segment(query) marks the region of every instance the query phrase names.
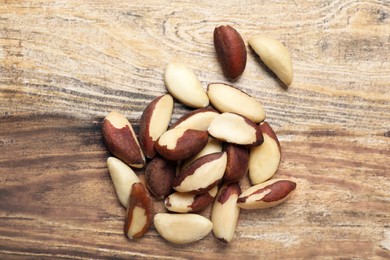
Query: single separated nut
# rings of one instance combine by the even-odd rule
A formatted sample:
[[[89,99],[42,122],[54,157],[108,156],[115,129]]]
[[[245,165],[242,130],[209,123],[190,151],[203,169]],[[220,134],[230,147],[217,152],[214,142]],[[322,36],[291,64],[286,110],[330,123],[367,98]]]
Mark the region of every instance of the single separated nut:
[[[272,38],[265,36],[254,36],[249,39],[248,43],[268,68],[273,71],[276,75],[287,87],[291,84],[293,76],[292,63],[290,54],[287,48],[283,44],[276,40]]]
[[[244,42],[240,34],[231,26],[227,25],[228,26],[220,26],[215,28],[214,33],[214,44],[218,59],[221,65],[224,74],[229,80],[234,81],[238,79],[242,74],[245,69],[246,65],[247,56],[246,47]]]
[[[140,132],[139,134],[140,144],[145,156],[148,158],[152,158],[155,157],[156,153],[154,146],[157,139],[167,130],[171,117],[173,109],[173,98],[168,94],[161,96],[156,98],[147,106],[142,115],[140,123]]]
[[[198,130],[203,131],[207,131],[208,127],[211,122],[219,113],[215,110],[211,108],[200,108],[186,114],[180,118],[170,127],[170,129],[177,128],[182,128]]]
[[[145,187],[142,183],[138,182],[133,184],[129,198],[128,207],[126,214],[124,229],[125,235],[130,239],[139,238],[143,236],[147,232],[150,227],[152,223],[154,212],[153,204],[151,199]]]
[[[251,187],[242,193],[239,197],[237,201],[240,208],[247,209],[256,209],[267,208],[275,206],[280,204],[288,198],[296,188],[296,183],[292,181],[283,179],[273,179],[257,185]]]
[[[206,218],[200,215],[188,213],[182,214],[159,213],[154,216],[154,225],[157,231],[163,238],[172,243],[179,244],[184,244],[194,242],[199,240],[209,234],[212,229],[213,224]]]
[[[216,237],[220,240],[225,243],[230,243],[233,239],[240,211],[240,209],[237,205],[237,200],[241,192],[240,185],[236,182],[226,185],[226,184],[222,186],[214,202],[211,214],[211,220],[213,224],[213,232]]]
[[[110,152],[115,156],[120,159],[124,162],[133,167],[138,168],[142,168],[145,164],[145,158],[141,148],[140,147],[138,140],[130,123],[125,116],[115,111],[111,111],[105,118],[102,125],[102,133],[105,145]]]
[[[271,127],[267,122],[262,122],[259,126],[262,131],[263,136],[264,140],[263,144],[259,146],[255,146],[250,149],[249,162],[249,176],[252,184],[255,185],[263,182],[269,179],[274,175],[278,168],[280,163],[281,157],[281,150],[279,142],[277,137],[275,133]]]
[[[120,202],[126,209],[127,207],[132,185],[135,183],[140,181],[138,177],[131,168],[120,160],[114,157],[109,157],[107,160],[108,169],[117,195]]]
[[[211,103],[219,112],[230,112],[238,114],[246,117],[256,123],[258,123],[264,120],[266,116],[263,106],[257,99],[242,91],[230,85],[222,83],[209,83],[207,93]]]
[[[186,105],[190,107],[197,108],[205,107],[209,105],[209,101],[208,97],[199,80],[195,74],[191,69],[180,63],[169,63],[166,68],[164,77],[166,86],[169,93],[181,102]]]

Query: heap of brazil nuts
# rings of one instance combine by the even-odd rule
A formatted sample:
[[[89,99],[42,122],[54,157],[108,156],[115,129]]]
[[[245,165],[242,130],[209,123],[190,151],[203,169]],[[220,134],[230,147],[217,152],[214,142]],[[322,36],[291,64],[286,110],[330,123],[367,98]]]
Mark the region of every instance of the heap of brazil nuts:
[[[281,160],[281,149],[277,136],[269,124],[265,121],[266,115],[262,104],[255,98],[234,86],[223,83],[210,83],[205,91],[194,72],[182,63],[170,63],[166,68],[164,78],[168,93],[154,99],[145,109],[142,115],[139,128],[138,138],[132,126],[125,116],[115,111],[108,114],[102,123],[102,134],[105,145],[113,156],[107,159],[107,164],[119,201],[126,209],[124,232],[129,239],[141,238],[153,224],[160,236],[173,243],[180,244],[190,243],[201,239],[212,231],[217,239],[229,244],[233,239],[241,208],[245,210],[268,208],[278,205],[287,199],[296,188],[296,183],[286,179],[271,179],[277,170]],[[220,26],[214,30],[214,45],[225,76],[232,81],[238,80],[245,68],[247,55],[244,42],[238,32],[230,26]],[[255,35],[249,42],[253,49],[287,87],[292,79],[291,60],[283,45],[270,38]],[[194,109],[170,126],[175,99]],[[242,192],[239,181],[248,174],[252,186]],[[162,200],[167,211],[155,213],[154,200]],[[210,219],[197,214],[212,204]],[[145,168],[144,182],[131,168]]]

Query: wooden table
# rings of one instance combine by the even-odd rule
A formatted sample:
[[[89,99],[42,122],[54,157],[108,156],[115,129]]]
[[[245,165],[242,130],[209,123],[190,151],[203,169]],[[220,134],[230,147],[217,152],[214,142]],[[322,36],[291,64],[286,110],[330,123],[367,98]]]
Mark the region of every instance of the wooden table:
[[[39,258],[132,258],[193,258],[281,259],[294,258],[390,258],[390,4],[389,0],[313,1],[298,0],[272,1],[118,1],[53,1],[0,0],[0,259]],[[152,99],[166,92],[163,80],[164,67],[171,61],[183,62],[193,69],[205,87],[209,82],[226,81],[217,61],[212,39],[215,26],[223,24],[233,25],[246,41],[254,34],[270,35],[284,43],[293,55],[294,83],[285,91],[248,46],[248,65],[243,75],[234,85],[258,98],[265,106],[268,121],[274,128],[280,138],[283,154],[281,165],[275,176],[293,179],[299,184],[296,193],[285,203],[272,209],[241,212],[234,243],[223,245],[210,234],[198,243],[179,246],[164,241],[153,228],[139,241],[128,241],[123,234],[124,211],[117,199],[107,170],[106,159],[109,155],[102,142],[100,125],[104,116],[114,109],[124,113],[137,130],[142,111]],[[177,103],[172,122],[190,109]],[[161,202],[155,208],[162,210]],[[208,216],[210,209],[202,213]]]

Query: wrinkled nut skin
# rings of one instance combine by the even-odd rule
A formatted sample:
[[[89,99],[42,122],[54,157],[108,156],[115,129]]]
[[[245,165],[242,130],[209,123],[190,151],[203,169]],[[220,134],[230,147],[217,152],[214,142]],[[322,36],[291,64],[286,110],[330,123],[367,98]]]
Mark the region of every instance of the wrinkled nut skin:
[[[224,74],[228,79],[232,81],[236,81],[242,74],[245,69],[246,65],[247,56],[246,47],[244,42],[241,36],[232,26],[227,25],[225,26],[220,26],[215,28],[214,33],[214,44],[218,59],[221,65]]]
[[[167,145],[163,145],[158,141],[162,138],[160,137],[155,144],[155,148],[160,155],[169,160],[174,161],[183,160],[195,155],[203,149],[206,145],[208,141],[208,132],[190,129],[186,129],[183,133],[182,136],[177,139],[175,147],[171,150]],[[175,129],[170,129],[162,135],[166,134],[171,131]]]
[[[198,212],[202,210],[212,203],[218,191],[218,187],[217,186],[209,191],[203,194],[199,194],[183,193],[177,192],[173,193],[166,198],[164,202],[165,206],[169,211],[181,213],[185,213]]]
[[[117,112],[113,111],[105,118],[102,124],[102,134],[105,145],[110,152],[115,156],[127,164],[133,167],[138,168],[142,168],[145,164],[145,158],[138,142],[135,135],[131,125],[123,115]],[[121,124],[120,128],[117,128],[115,123],[112,123],[113,120],[119,120],[126,123]]]
[[[190,112],[181,117],[172,125],[171,125],[170,129],[181,127],[203,131],[207,131],[209,124],[212,120],[213,118],[219,114],[215,109],[208,107],[204,108],[200,108]],[[206,114],[208,118],[205,118]]]
[[[225,149],[226,154],[227,152],[227,164],[223,179],[224,183],[231,183],[240,180],[248,172],[249,164],[249,152],[246,147],[232,144],[226,144]]]
[[[160,157],[156,157],[150,161],[147,165],[145,171],[145,182],[148,189],[157,199],[162,200],[172,192],[172,182],[176,175],[176,164],[173,162],[167,160]]]
[[[273,179],[257,185],[251,187],[245,191],[241,194],[237,201],[239,207],[246,209],[256,209],[267,208],[279,205],[289,197],[296,188],[296,183],[292,181],[283,179]]]
[[[143,236],[147,232],[151,225],[153,221],[154,213],[154,209],[152,200],[146,188],[142,183],[138,182],[133,184],[128,204],[125,221],[124,230],[125,235],[130,239],[139,238]],[[137,210],[141,210],[142,214],[137,215]]]

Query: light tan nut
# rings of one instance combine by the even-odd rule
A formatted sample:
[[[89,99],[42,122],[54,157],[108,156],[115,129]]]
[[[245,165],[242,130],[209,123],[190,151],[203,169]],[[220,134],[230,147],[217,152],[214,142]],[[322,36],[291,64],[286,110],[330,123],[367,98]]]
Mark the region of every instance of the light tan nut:
[[[202,131],[190,129],[180,128],[175,128],[169,130],[162,134],[155,144],[155,148],[160,155],[169,160],[176,161],[185,159],[195,155],[199,152],[204,148],[208,141],[208,134],[206,131]]]
[[[193,129],[203,131],[207,131],[208,128],[210,123],[219,113],[215,110],[211,108],[200,108],[186,114],[180,118],[179,118],[177,122],[172,125],[171,128],[180,128]]]
[[[172,192],[172,182],[176,175],[176,167],[175,163],[162,158],[158,156],[150,161],[146,166],[145,173],[145,182],[148,189],[157,199],[162,200]]]
[[[167,130],[171,117],[173,109],[173,98],[168,94],[155,98],[148,106],[147,106],[142,115],[140,123],[140,132],[139,134],[140,144],[145,156],[149,158],[155,157],[156,153],[154,146],[157,139]]]
[[[251,47],[256,53],[268,68],[273,71],[280,80],[287,86],[291,84],[293,76],[292,63],[290,54],[287,48],[283,44],[276,40],[272,38],[265,36],[258,35],[250,38],[248,42]]]
[[[211,137],[210,136],[206,145],[200,152],[193,156],[183,161],[182,166],[180,167],[184,168],[197,159],[205,155],[207,155],[213,153],[222,152],[222,143],[218,140],[214,138]]]
[[[207,93],[209,97],[211,103],[218,111],[223,112],[231,112],[242,115],[246,117],[256,123],[258,123],[264,120],[266,116],[263,106],[257,99],[238,89],[232,86],[222,83],[211,83],[208,85],[208,89]]]
[[[218,59],[221,65],[224,75],[229,79],[233,81],[237,80],[241,75],[245,69],[246,65],[247,56],[246,47],[244,42],[240,34],[231,26],[227,25],[228,26],[220,26],[215,28],[214,33],[214,44]]]
[[[212,203],[218,191],[218,187],[217,186],[209,191],[203,194],[197,194],[185,193],[175,192],[168,196],[165,200],[165,206],[168,210],[173,212],[182,213],[197,212],[202,210]]]
[[[115,188],[116,193],[121,204],[126,208],[127,208],[128,199],[130,194],[132,185],[135,183],[140,181],[138,177],[130,167],[120,160],[114,157],[109,157],[107,160],[108,169]]]
[[[246,145],[250,146],[259,145],[263,142],[263,137],[260,128],[254,123],[250,120],[243,116],[237,114],[231,113],[226,112],[216,117],[211,123],[208,129],[209,134],[215,138],[219,140],[224,141],[230,143],[241,145]]]
[[[170,63],[166,68],[164,77],[165,79],[165,84],[170,94],[184,104],[190,107],[197,108],[205,107],[209,105],[209,101],[208,97],[199,80],[195,74],[191,69],[180,63]]]
[[[211,221],[201,215],[189,213],[181,214],[159,213],[154,216],[154,225],[157,231],[163,238],[172,243],[178,244],[182,244],[191,243],[199,240],[209,234],[212,229],[212,225]]]
[[[130,123],[125,116],[115,111],[111,111],[105,118],[102,125],[102,133],[105,145],[110,152],[115,156],[120,159],[124,162],[133,167],[138,168],[142,168],[145,164],[145,158],[133,129]]]
[[[246,147],[233,144],[226,144],[225,149],[226,154],[227,152],[227,164],[225,172],[222,180],[226,183],[230,183],[238,181],[248,172],[249,162],[249,152]]]
[[[173,187],[176,191],[183,192],[188,192],[196,194],[204,193],[210,190],[218,184],[222,178],[226,167],[227,160],[227,156],[225,152],[209,154],[199,158],[189,165],[181,170],[180,174],[174,179],[173,183]]]
[[[239,217],[240,209],[237,205],[237,200],[241,192],[240,185],[237,182],[226,185],[223,185],[220,190],[217,197],[214,202],[211,215],[211,220],[213,224],[213,232],[216,237],[220,240],[225,243],[229,243],[233,240],[236,227],[237,223]]]
[[[281,157],[281,151],[279,142],[277,137],[273,130],[267,122],[262,122],[259,127],[262,131],[264,140],[263,144],[259,146],[255,146],[250,149],[249,170],[249,176],[252,184],[255,185],[263,182],[269,179],[274,175],[277,170],[280,163]]]
[[[275,206],[280,204],[288,198],[296,188],[296,183],[292,181],[283,179],[273,179],[251,187],[242,193],[239,197],[237,201],[240,208],[247,209],[256,209],[267,208]]]
[[[151,225],[153,220],[154,212],[153,203],[145,187],[142,183],[138,182],[133,184],[129,198],[128,207],[125,220],[124,231],[125,235],[130,239],[139,238],[143,236],[147,232]]]

